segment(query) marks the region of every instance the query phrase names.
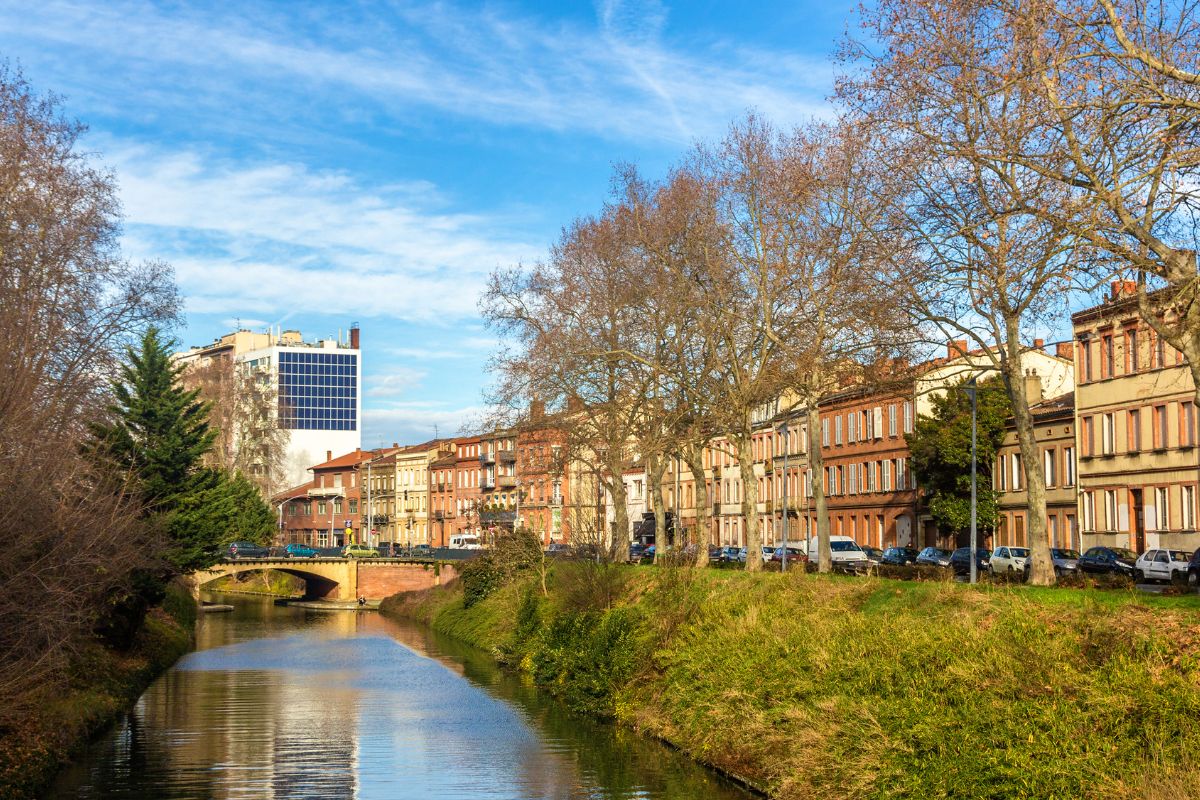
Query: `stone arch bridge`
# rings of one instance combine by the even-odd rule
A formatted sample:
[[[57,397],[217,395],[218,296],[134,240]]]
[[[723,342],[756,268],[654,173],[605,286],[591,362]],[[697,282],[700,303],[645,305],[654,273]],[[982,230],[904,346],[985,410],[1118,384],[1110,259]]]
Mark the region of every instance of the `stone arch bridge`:
[[[305,600],[354,600],[360,596],[370,600],[379,600],[398,592],[426,589],[452,580],[459,573],[455,564],[426,560],[330,558],[266,558],[225,560],[210,568],[192,574],[193,591],[198,594],[204,585],[225,577],[253,571],[276,570],[305,580]]]

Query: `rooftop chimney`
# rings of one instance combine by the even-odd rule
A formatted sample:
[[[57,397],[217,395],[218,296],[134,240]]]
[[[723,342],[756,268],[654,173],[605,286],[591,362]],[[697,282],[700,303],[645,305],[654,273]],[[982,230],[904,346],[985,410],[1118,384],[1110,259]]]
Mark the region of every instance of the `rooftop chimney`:
[[[1065,341],[1056,343],[1056,355],[1060,358],[1068,360],[1072,360],[1074,357],[1074,343],[1069,341]]]
[[[532,420],[541,420],[545,415],[545,402],[539,399],[535,399],[530,401],[530,416]]]
[[[1031,369],[1026,372],[1024,379],[1025,385],[1025,393],[1027,401],[1030,405],[1040,402],[1043,398],[1043,389],[1041,380],[1035,370]]]
[[[393,442],[391,446],[392,446],[393,449],[397,449],[398,448],[398,444],[397,442]]]
[[[1135,281],[1129,280],[1122,280],[1111,282],[1111,299],[1116,300],[1124,296],[1133,296],[1137,290],[1137,285]]]
[[[947,343],[947,358],[952,359],[967,355],[967,340],[963,339],[957,340],[952,340]]]
[[[1033,345],[1035,349],[1042,350],[1045,345],[1044,339],[1040,338],[1035,338]]]
[[[331,450],[327,450],[327,454],[326,459],[327,462],[332,460],[332,452]]]
[[[360,345],[360,330],[356,325],[349,330],[350,349],[359,349]]]

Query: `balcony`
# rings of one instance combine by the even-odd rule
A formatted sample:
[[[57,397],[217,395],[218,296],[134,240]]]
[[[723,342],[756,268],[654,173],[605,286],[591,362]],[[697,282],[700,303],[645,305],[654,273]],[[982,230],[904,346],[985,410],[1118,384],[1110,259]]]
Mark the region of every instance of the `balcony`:
[[[495,479],[486,475],[481,477],[480,482],[480,488],[486,490],[495,489]]]
[[[549,501],[549,505],[555,507],[561,507],[563,503],[563,499],[561,495],[553,495]]]
[[[493,454],[483,450],[480,454],[479,459],[480,464],[484,466],[490,465],[495,463],[495,458]]]
[[[307,490],[310,497],[332,497],[344,495],[344,489],[340,487],[312,487]]]
[[[514,476],[502,476],[497,476],[497,486],[500,488],[515,488],[517,485],[517,478]]]
[[[500,450],[498,453],[499,462],[503,464],[515,464],[517,456],[515,450]]]

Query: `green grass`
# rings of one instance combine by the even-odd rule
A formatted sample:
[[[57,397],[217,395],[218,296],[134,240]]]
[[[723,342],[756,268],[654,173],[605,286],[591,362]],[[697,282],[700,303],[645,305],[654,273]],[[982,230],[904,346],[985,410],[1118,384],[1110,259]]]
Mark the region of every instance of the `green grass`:
[[[620,597],[611,609],[586,606],[595,586],[573,566],[559,566],[551,577],[548,599],[530,583],[511,584],[468,610],[451,590],[412,603],[438,629],[495,652],[579,709],[610,716],[674,743],[697,758],[748,779],[777,798],[1132,797],[1200,797],[1200,768],[1192,763],[1200,741],[1200,598],[1152,596],[1128,591],[897,581],[876,578],[632,568],[606,580],[619,582]]]

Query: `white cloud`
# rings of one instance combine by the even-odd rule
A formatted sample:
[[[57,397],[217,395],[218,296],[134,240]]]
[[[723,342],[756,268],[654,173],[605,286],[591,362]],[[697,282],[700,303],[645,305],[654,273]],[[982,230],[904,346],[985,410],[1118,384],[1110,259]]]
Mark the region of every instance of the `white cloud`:
[[[392,398],[402,396],[419,387],[423,378],[428,374],[425,370],[403,367],[390,367],[382,374],[367,377],[365,396],[379,398]]]
[[[363,408],[363,447],[375,447],[382,443],[401,442],[412,443],[433,439],[435,435],[443,437],[460,435],[472,421],[480,418],[484,412],[482,408],[474,406],[448,408],[432,403],[415,402],[394,404],[383,408]]]
[[[422,183],[367,187],[344,173],[312,170],[297,164],[237,164],[205,159],[195,152],[166,153],[113,141],[105,150],[118,175],[127,218],[125,249],[134,258],[163,258],[173,264],[192,313],[227,313],[231,307],[272,318],[286,312],[391,316],[398,319],[436,322],[476,315],[476,301],[491,269],[540,257],[545,245],[519,242],[511,232],[514,221],[502,215],[487,216],[447,210],[435,187]]]
[[[369,8],[303,12],[288,4],[286,14],[252,7],[156,9],[131,0],[117,0],[101,5],[49,1],[0,18],[0,33],[34,35],[51,46],[89,51],[121,72],[134,72],[151,84],[169,72],[177,93],[148,89],[156,103],[172,103],[193,112],[199,106],[217,111],[229,107],[227,91],[233,81],[253,100],[251,112],[301,94],[320,93],[325,114],[363,116],[361,105],[347,104],[349,97],[372,100],[371,113],[408,125],[421,124],[415,106],[504,125],[590,132],[608,137],[681,143],[722,133],[729,120],[752,105],[781,124],[830,113],[824,99],[831,85],[832,67],[824,60],[783,52],[749,52],[718,41],[688,51],[686,42],[664,44],[665,13],[658,3],[603,2],[597,29],[521,15],[510,8],[471,9],[450,4],[393,4],[388,15]],[[91,103],[111,105],[109,94],[85,87]]]

